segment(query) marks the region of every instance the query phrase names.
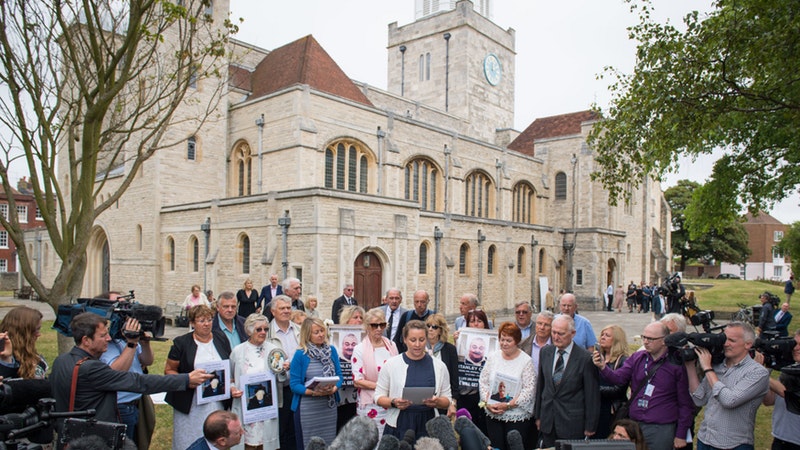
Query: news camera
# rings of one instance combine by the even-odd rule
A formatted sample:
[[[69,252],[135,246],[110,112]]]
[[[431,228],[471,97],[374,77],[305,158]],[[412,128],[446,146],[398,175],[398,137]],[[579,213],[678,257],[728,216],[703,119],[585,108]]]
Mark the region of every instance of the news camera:
[[[53,440],[54,427],[56,419],[93,416],[96,410],[65,412],[54,412],[56,401],[52,398],[44,398],[39,400],[36,406],[29,406],[20,413],[12,413],[0,415],[0,450],[38,450],[43,449],[42,444],[50,444]],[[29,442],[22,441],[23,437]]]
[[[782,368],[779,378],[780,383],[785,387],[784,397],[787,409],[791,413],[800,415],[800,363],[793,363]]]
[[[673,364],[680,365],[688,361],[693,361],[697,359],[697,355],[694,348],[699,347],[706,349],[712,356],[712,364],[718,364],[724,360],[724,345],[727,339],[725,334],[721,333],[690,333],[678,332],[670,334],[665,337],[665,344],[668,348],[668,361]]]
[[[658,289],[658,293],[666,297],[673,296],[679,293],[680,289],[680,277],[678,273],[674,273],[674,274],[663,281],[662,285]]]
[[[764,365],[771,369],[780,370],[787,366],[794,364],[793,355],[793,349],[797,344],[794,338],[783,338],[779,339],[775,336],[766,338],[757,338],[752,348],[764,355]],[[773,333],[777,336],[777,332],[768,331],[763,333],[769,335]]]
[[[142,337],[143,333],[149,332],[154,340],[164,340],[165,321],[162,308],[155,305],[146,305],[136,302],[134,293],[131,289],[128,295],[122,296],[114,300],[99,298],[81,298],[75,303],[67,305],[59,305],[57,316],[52,328],[68,337],[73,337],[69,326],[71,321],[75,316],[84,312],[90,312],[104,317],[108,322],[109,332],[114,339],[134,339]],[[140,323],[141,332],[133,332],[124,331],[125,322],[130,317],[135,319]]]

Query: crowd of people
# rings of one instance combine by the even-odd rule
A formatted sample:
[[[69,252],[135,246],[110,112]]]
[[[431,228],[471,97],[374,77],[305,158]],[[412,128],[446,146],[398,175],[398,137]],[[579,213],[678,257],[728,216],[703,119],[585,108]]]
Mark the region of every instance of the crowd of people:
[[[172,408],[172,449],[305,449],[318,439],[330,444],[351,419],[358,416],[375,426],[378,435],[403,439],[411,429],[416,439],[428,436],[435,417],[467,418],[492,449],[552,448],[558,440],[589,439],[621,439],[633,442],[637,449],[753,449],[756,412],[760,405],[773,405],[773,449],[800,449],[800,415],[790,412],[788,403],[797,403],[797,385],[787,387],[788,380],[772,378],[761,354],[752,352],[757,334],[782,328],[786,337],[791,314],[786,303],[756,327],[735,321],[724,327],[725,345],[719,356],[700,346],[680,364],[671,359],[668,335],[686,332],[686,317],[675,313],[659,314],[660,319],[646,324],[641,334],[643,348],[631,353],[625,331],[619,325],[608,325],[596,335],[589,320],[579,313],[575,295],[564,293],[554,301],[554,310],[535,313],[528,301],[515,304],[514,320],[494,325],[474,294],[464,294],[459,301],[460,314],[451,327],[444,316],[428,308],[430,297],[424,289],[412,293],[412,309],[404,310],[402,292],[389,288],[380,306],[365,311],[353,296],[353,285],[348,283],[333,304],[330,320],[321,320],[316,297],[301,301],[302,283],[294,277],[279,281],[274,274],[259,293],[248,279],[237,293],[221,292],[218,299],[194,285],[184,304],[190,327],[188,332],[172,340],[163,375],[148,375],[146,368],[157,364],[147,335],[135,319],[126,320],[121,334],[112,336],[105,318],[89,312],[74,316],[70,325],[75,347],[55,359],[49,379],[57,411],[96,410],[96,420],[126,424],[128,441],[147,449],[153,428],[148,393],[166,392],[166,401]],[[0,377],[44,380],[50,367],[35,349],[43,315],[29,307],[16,307],[0,323]],[[332,344],[329,326],[334,324],[351,331]],[[793,361],[800,362],[800,329],[794,335]],[[613,309],[619,289],[609,289],[608,305]],[[462,345],[460,336],[478,335]],[[703,421],[696,421],[699,408],[704,409]],[[653,304],[641,303],[643,313]],[[103,294],[113,300],[117,293]],[[62,421],[56,431],[64,432]]]

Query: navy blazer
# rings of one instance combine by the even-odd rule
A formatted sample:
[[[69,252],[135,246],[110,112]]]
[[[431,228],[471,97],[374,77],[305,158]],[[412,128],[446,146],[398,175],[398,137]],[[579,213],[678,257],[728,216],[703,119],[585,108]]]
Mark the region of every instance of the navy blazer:
[[[272,299],[271,284],[266,284],[268,285],[263,286],[258,299],[258,304],[265,307]],[[276,295],[282,295],[283,293],[282,287],[279,283],[276,290]]]
[[[776,321],[776,329],[779,333],[779,337],[788,337],[788,328],[793,316],[789,311],[785,312],[780,321]],[[774,313],[777,315],[780,309]]]
[[[194,362],[197,351],[197,345],[194,340],[192,331],[174,339],[173,344],[169,351],[167,358],[179,362],[178,372],[188,374],[194,370]],[[195,389],[181,391],[171,391],[166,394],[165,401],[175,409],[185,414],[189,414],[191,409],[192,398],[195,394]],[[225,335],[220,331],[212,330],[214,346],[219,354],[222,360],[226,360],[230,358],[231,349],[229,341]],[[233,400],[229,399],[222,402],[226,410],[230,408]]]
[[[189,446],[186,450],[210,450],[210,448],[207,443],[204,437],[200,437]]]

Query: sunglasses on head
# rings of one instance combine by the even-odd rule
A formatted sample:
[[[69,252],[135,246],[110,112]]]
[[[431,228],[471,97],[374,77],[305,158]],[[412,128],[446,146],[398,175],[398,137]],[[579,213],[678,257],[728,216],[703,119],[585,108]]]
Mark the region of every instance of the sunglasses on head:
[[[371,323],[369,324],[372,329],[386,328],[387,324],[386,322],[381,322],[379,323]]]

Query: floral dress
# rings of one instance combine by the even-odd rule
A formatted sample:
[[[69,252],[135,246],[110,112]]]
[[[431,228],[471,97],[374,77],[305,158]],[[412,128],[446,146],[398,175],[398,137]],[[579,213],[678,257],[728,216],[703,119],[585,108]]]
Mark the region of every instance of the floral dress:
[[[357,410],[357,415],[371,418],[377,425],[380,437],[382,436],[385,424],[386,409],[377,405],[374,401],[365,402],[361,400],[368,398],[372,399],[373,390],[358,389],[359,399]],[[363,355],[365,347],[362,341],[354,349],[352,359],[352,370],[354,381],[365,380],[364,361]],[[374,348],[374,359],[379,373],[386,361],[393,356],[388,349],[385,347]],[[377,380],[370,380],[377,382]]]

